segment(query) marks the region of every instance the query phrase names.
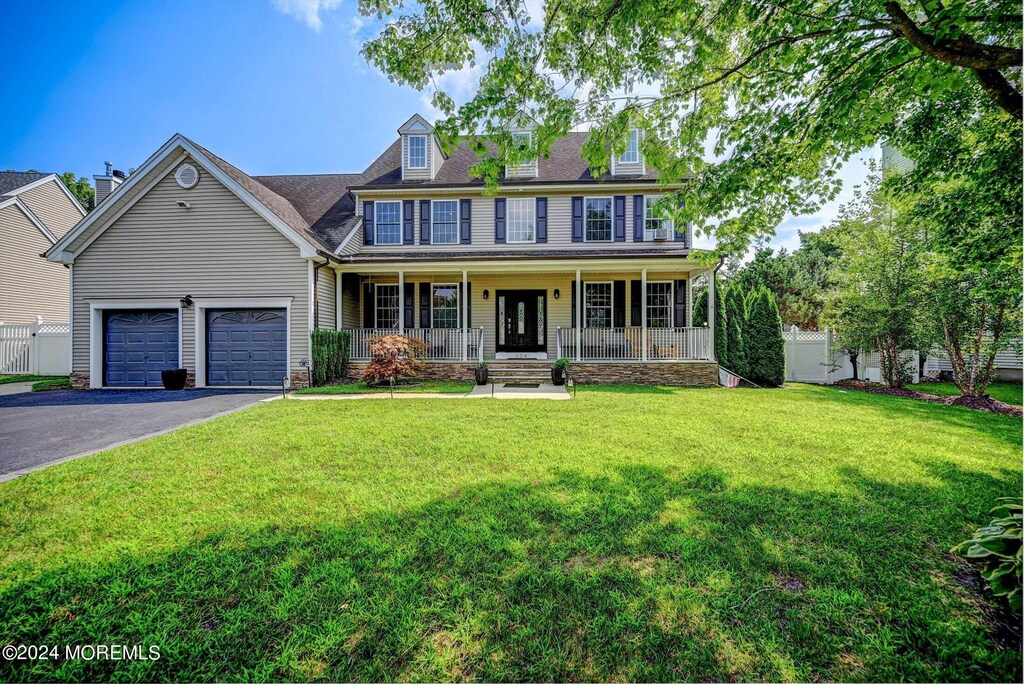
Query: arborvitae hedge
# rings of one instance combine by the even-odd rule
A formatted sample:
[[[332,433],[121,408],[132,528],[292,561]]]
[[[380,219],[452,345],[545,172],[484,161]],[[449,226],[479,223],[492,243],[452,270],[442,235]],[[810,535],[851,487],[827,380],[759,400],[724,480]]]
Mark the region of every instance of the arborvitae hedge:
[[[778,386],[783,384],[785,376],[785,351],[780,318],[774,296],[763,286],[749,293],[746,302],[746,326],[743,331],[747,360],[748,378],[758,385]]]
[[[311,385],[320,386],[345,379],[348,370],[349,358],[350,332],[318,329],[311,332],[311,346],[312,352]]]
[[[699,291],[694,300],[692,315],[692,326],[699,327],[706,325],[707,321],[708,307],[708,294],[706,286]]]
[[[727,345],[727,356],[729,363],[727,369],[746,378],[747,359],[743,331],[746,319],[744,297],[739,286],[734,285],[727,289],[725,295],[725,308],[727,315],[728,334]]]
[[[722,292],[716,281],[715,296],[715,353],[719,364],[726,368],[731,368],[731,359],[728,353],[728,325],[727,321],[728,317],[723,301]]]

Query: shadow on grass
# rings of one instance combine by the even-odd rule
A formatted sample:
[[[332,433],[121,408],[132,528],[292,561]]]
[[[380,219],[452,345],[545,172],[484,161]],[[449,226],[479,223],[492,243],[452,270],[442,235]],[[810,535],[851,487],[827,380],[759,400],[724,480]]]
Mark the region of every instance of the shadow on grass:
[[[0,593],[0,643],[38,644],[137,643],[162,647],[158,662],[45,662],[28,665],[0,661],[3,680],[408,680],[1020,680],[1019,643],[999,642],[986,620],[986,602],[956,579],[959,568],[944,551],[976,520],[964,520],[962,496],[991,498],[1019,485],[1019,475],[1000,478],[948,468],[935,471],[941,486],[896,486],[845,473],[856,494],[846,496],[731,484],[712,470],[676,477],[657,469],[632,466],[603,479],[559,471],[547,482],[487,485],[455,493],[418,509],[319,528],[231,528],[158,558],[125,557],[109,563],[50,571]]]

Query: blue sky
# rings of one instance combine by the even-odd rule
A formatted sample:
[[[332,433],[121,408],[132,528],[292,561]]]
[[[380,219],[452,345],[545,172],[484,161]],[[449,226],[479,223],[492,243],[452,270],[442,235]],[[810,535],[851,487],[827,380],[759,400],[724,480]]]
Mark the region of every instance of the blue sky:
[[[187,135],[250,174],[321,173],[362,171],[394,138],[397,128],[414,112],[431,115],[423,94],[391,83],[362,60],[358,48],[368,29],[357,16],[353,0],[57,0],[6,4],[0,58],[8,68],[0,94],[0,169],[66,171],[89,177],[101,172],[106,160],[125,170],[139,165],[176,131]],[[795,217],[781,226],[774,246],[795,246],[797,229],[813,230],[828,222],[836,203],[812,217]],[[467,71],[448,76],[443,85],[463,97],[470,91],[474,73]],[[845,195],[863,176],[858,163],[847,165]]]

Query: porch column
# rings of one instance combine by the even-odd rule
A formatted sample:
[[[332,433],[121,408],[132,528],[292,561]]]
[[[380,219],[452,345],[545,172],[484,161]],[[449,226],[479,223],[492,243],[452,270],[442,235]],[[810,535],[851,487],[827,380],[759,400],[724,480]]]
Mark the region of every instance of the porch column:
[[[644,362],[648,361],[648,328],[646,295],[647,291],[647,269],[643,269],[641,283],[641,311],[642,333],[642,353],[641,357]]]
[[[404,290],[404,271],[398,271],[398,277],[399,281],[398,288],[398,328],[399,334],[404,334],[405,330],[404,325]]]
[[[715,346],[715,320],[716,316],[715,305],[715,271],[711,270],[708,276],[708,317],[707,321],[708,331],[708,342],[707,357],[709,361],[716,361],[714,352]]]
[[[576,275],[576,309],[577,317],[576,324],[576,346],[575,355],[577,361],[581,360],[582,335],[584,311],[582,306],[583,298],[581,276],[581,271],[577,268]]]
[[[465,269],[462,273],[461,305],[460,310],[462,333],[462,362],[468,361],[468,274]]]

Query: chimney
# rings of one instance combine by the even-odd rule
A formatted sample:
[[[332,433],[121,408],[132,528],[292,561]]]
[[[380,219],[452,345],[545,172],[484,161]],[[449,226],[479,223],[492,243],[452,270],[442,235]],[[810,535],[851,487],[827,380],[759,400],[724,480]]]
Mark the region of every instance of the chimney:
[[[110,162],[104,162],[106,172],[102,175],[94,175],[95,191],[95,203],[97,206],[121,184],[125,180],[125,175],[122,171],[113,169],[113,164]]]

